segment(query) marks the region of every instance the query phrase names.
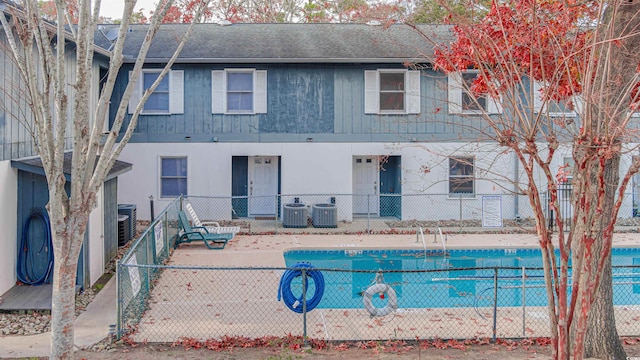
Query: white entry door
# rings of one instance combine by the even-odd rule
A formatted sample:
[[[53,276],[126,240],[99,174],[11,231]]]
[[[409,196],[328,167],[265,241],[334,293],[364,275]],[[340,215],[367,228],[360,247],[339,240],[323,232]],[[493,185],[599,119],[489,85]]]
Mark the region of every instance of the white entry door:
[[[278,181],[278,157],[272,156],[268,157],[258,156],[253,157],[249,157],[248,171],[249,183],[249,216],[262,216],[266,215],[273,216],[276,214],[277,202],[276,198]]]
[[[367,214],[374,215],[378,215],[379,211],[379,186],[378,181],[379,177],[377,156],[355,156],[353,166],[353,192],[354,196],[353,203],[353,214],[365,215]]]

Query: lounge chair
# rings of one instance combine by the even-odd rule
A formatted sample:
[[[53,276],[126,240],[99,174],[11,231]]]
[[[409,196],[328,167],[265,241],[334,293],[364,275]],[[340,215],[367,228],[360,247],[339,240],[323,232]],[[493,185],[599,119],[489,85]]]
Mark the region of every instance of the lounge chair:
[[[235,226],[228,226],[222,227],[219,223],[214,221],[208,222],[201,222],[195,211],[192,206],[189,202],[185,202],[183,205],[184,210],[188,213],[193,221],[193,224],[198,227],[206,228],[209,233],[222,234],[232,234],[232,239],[239,231],[241,227]]]
[[[203,241],[208,248],[213,250],[224,249],[227,242],[233,238],[234,234],[230,233],[223,233],[219,234],[213,233],[209,233],[206,228],[198,226],[192,227],[184,211],[178,211],[178,216],[180,225],[183,231],[180,236],[175,245],[176,249],[181,243],[189,243],[195,241]]]

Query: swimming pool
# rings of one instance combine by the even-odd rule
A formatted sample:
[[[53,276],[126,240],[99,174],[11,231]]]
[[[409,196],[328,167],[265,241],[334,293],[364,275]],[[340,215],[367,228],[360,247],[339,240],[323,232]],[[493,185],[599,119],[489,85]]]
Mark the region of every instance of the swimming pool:
[[[321,269],[339,269],[344,271],[322,270],[325,280],[325,292],[317,308],[359,308],[363,306],[362,293],[375,282],[376,273],[381,272],[385,283],[390,284],[396,292],[399,309],[424,308],[479,307],[493,306],[495,267],[504,268],[498,270],[498,307],[519,306],[543,306],[547,304],[540,253],[540,249],[473,249],[447,250],[447,257],[439,250],[363,250],[351,248],[332,250],[293,250],[284,252],[285,264],[290,267],[302,261]],[[640,305],[640,267],[614,267],[614,304],[619,305]],[[640,248],[614,248],[612,252],[613,266],[640,266]],[[376,307],[384,307],[388,300],[375,295],[373,300]],[[307,294],[312,295],[315,289],[311,283]],[[291,284],[297,287],[301,293],[301,284]],[[473,268],[466,270],[451,270],[461,268]],[[523,280],[523,266],[525,276]]]

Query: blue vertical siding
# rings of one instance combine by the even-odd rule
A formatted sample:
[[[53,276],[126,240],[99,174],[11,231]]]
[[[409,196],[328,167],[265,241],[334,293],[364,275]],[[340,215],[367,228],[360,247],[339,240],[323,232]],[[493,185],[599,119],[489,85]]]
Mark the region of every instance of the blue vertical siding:
[[[334,88],[333,69],[324,67],[281,66],[269,68],[267,76],[268,80],[268,113],[261,116],[259,130],[265,133],[296,133],[303,134],[334,133]]]
[[[28,93],[12,54],[9,49],[4,31],[0,35],[0,79],[3,89],[0,93],[0,161],[20,158],[37,155],[37,150],[32,135],[29,129],[34,128]],[[75,72],[75,48],[68,45],[65,62],[66,72],[72,76]],[[67,136],[65,140],[65,149],[72,149],[73,121],[67,121]],[[67,87],[68,103],[72,105],[75,95],[72,84],[68,83]],[[73,107],[69,106],[67,117],[72,118]],[[96,58],[96,62],[105,60]]]
[[[462,140],[461,133],[468,140],[478,140],[479,116],[448,115],[447,76],[431,70],[423,70],[421,80],[421,113],[410,115],[384,115],[364,113],[364,71],[382,68],[403,68],[399,66],[384,65],[330,64],[231,64],[227,66],[216,64],[180,64],[173,67],[185,71],[184,114],[170,115],[141,115],[132,142],[151,142],[184,141],[187,135],[192,141],[210,142],[215,136],[221,141],[267,142],[304,141],[310,135],[320,141],[352,142],[357,141],[409,141],[413,136],[423,140]],[[211,70],[240,67],[253,68],[267,71],[267,99],[268,109],[266,114],[228,115],[211,113]],[[114,99],[119,99],[128,80],[128,68],[123,68],[114,93]]]
[[[104,195],[103,200],[103,207],[104,211],[103,216],[104,225],[103,229],[104,233],[104,263],[106,264],[117,255],[118,239],[117,219],[118,215],[117,196],[117,178],[112,179],[107,181],[103,185],[103,191]]]
[[[29,217],[33,211],[46,211],[45,207],[49,199],[49,195],[47,183],[45,176],[20,170],[18,172],[18,183],[17,232],[18,251],[20,251],[20,244],[23,234],[23,227]],[[87,286],[85,282],[89,278],[84,275],[88,270],[88,265],[85,261],[85,256],[89,255],[84,251],[88,244],[88,237],[89,231],[86,230],[83,245],[79,258],[76,285]],[[70,184],[66,183],[66,192],[70,194]],[[40,266],[43,264],[38,264],[35,266]]]

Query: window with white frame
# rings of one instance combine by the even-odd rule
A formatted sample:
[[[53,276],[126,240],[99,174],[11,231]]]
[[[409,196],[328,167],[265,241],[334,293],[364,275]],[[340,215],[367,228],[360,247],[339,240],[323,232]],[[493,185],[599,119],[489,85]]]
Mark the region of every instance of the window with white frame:
[[[154,91],[150,95],[144,104],[141,113],[145,115],[152,115],[157,114],[161,115],[168,114],[180,114],[184,113],[184,70],[171,70],[161,81]],[[161,69],[143,69],[133,91],[129,103],[129,113],[133,113],[138,105],[145,91],[150,88],[158,78],[161,72]],[[128,74],[132,77],[132,71]]]
[[[545,91],[551,91],[544,88],[542,84],[538,82],[534,83],[535,99],[535,111],[553,117],[574,117],[581,113],[583,109],[583,101],[581,96],[576,95],[564,100],[553,100],[549,99],[545,101],[543,99],[545,96]]]
[[[231,71],[227,73],[227,111],[232,112],[253,112],[253,94],[254,90],[253,85],[253,72],[231,72]]]
[[[575,160],[570,156],[563,157],[563,162],[558,171],[557,178],[561,183],[566,183],[570,184],[573,176],[573,170],[575,167]]]
[[[161,171],[160,186],[161,190],[160,193],[161,197],[165,198],[167,197],[174,198],[181,195],[188,195],[187,190],[187,157],[161,157]]]
[[[165,113],[169,113],[169,78],[165,76],[156,88],[150,95],[144,105],[143,112],[148,113],[152,112]],[[158,78],[161,72],[144,71],[142,74],[143,80],[143,91],[149,89]]]
[[[475,192],[474,184],[475,180],[474,167],[474,157],[451,157],[449,160],[449,195],[473,195]]]
[[[450,114],[480,114],[484,113],[495,114],[501,113],[502,109],[500,103],[485,94],[473,94],[470,89],[473,83],[480,74],[477,70],[470,70],[461,72],[453,72],[448,74],[448,109]]]
[[[474,94],[470,91],[462,91],[462,95],[461,104],[463,113],[464,112],[488,111],[487,103],[487,99],[486,95],[480,94]],[[464,85],[464,89],[470,89],[478,76],[478,72],[465,72],[461,74]]]
[[[420,72],[418,71],[399,69],[382,69],[378,70],[369,70],[365,71],[365,113],[370,114],[416,114],[420,113]]]
[[[225,70],[212,70],[212,113],[217,114],[254,114],[267,112],[267,72],[263,70],[249,69],[225,69]]]
[[[405,71],[401,72],[383,72],[379,73],[380,81],[380,90],[379,95],[380,107],[380,111],[396,111],[403,112],[405,109]]]

